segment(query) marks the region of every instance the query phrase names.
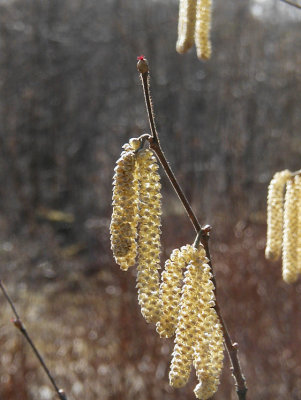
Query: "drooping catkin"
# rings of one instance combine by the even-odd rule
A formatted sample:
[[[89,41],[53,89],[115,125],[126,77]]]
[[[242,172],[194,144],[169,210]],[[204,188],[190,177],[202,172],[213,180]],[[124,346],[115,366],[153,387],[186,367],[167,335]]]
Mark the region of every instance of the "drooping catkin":
[[[206,400],[213,396],[217,391],[220,381],[220,377],[223,365],[224,352],[223,345],[223,336],[221,324],[214,308],[211,307],[203,310],[200,316],[200,322],[197,331],[197,337],[194,356],[194,365],[199,382],[194,391],[197,398],[204,400]]]
[[[171,254],[170,258],[165,263],[165,267],[162,276],[160,288],[161,310],[160,320],[157,324],[157,331],[161,337],[167,338],[172,336],[175,332],[180,305],[182,281],[183,277],[183,271],[187,264],[187,259],[191,260],[194,251],[193,247],[189,245],[185,246],[182,246],[181,249],[174,249]]]
[[[116,164],[113,180],[113,210],[110,227],[111,241],[111,246],[115,260],[120,266],[121,269],[126,270],[135,264],[135,260],[137,253],[137,246],[136,241],[138,217],[138,199],[136,165],[136,155],[131,147],[127,145],[121,155]]]
[[[204,248],[200,245],[199,249],[192,248],[193,250],[192,255],[186,258],[187,268],[184,274],[184,284],[182,288],[182,293],[180,303],[180,307],[177,324],[174,350],[172,356],[171,366],[169,376],[170,385],[174,387],[181,387],[185,385],[189,378],[192,361],[193,361],[194,349],[196,338],[196,327],[198,319],[199,307],[199,294],[202,289],[200,286],[201,278],[203,271],[202,266],[207,260]]]
[[[221,324],[214,308],[215,304],[214,285],[212,281],[212,274],[209,264],[204,264],[200,285],[202,289],[199,298],[200,305],[198,318],[198,322],[196,326],[196,340],[194,348],[194,365],[199,382],[194,391],[197,398],[204,400],[209,399],[217,390],[219,383],[220,376],[223,365],[223,336]]]
[[[141,312],[147,322],[158,322],[160,313],[159,283],[160,255],[161,248],[160,244],[161,224],[161,195],[160,191],[161,187],[157,161],[151,150],[145,149],[138,152],[137,157],[137,171],[139,186],[139,214],[138,239],[138,271],[137,275],[138,301],[141,307]]]
[[[267,259],[276,260],[280,258],[282,246],[283,224],[283,215],[284,193],[285,184],[292,174],[289,170],[285,170],[280,172],[275,173],[271,181],[268,189],[267,208],[267,242],[266,246],[265,255]]]
[[[298,241],[298,212],[297,203],[299,199],[298,194],[298,188],[295,183],[295,179],[289,179],[286,185],[286,189],[284,205],[284,217],[283,240],[283,268],[282,272],[283,276],[283,280],[287,283],[292,283],[296,281],[298,276],[298,255],[297,251]]]
[[[178,33],[178,39],[176,45],[176,49],[178,53],[183,54],[192,47],[194,40],[194,36],[196,16],[196,0],[180,0],[179,7]]]
[[[298,228],[297,251],[297,265],[299,275],[301,272],[301,177],[299,174],[295,176],[295,182],[297,194],[297,200],[296,207],[298,211]]]
[[[211,43],[210,39],[211,21],[211,16],[212,0],[197,0],[196,11],[195,36],[195,42],[197,53],[198,58],[204,60],[210,59],[211,54]]]

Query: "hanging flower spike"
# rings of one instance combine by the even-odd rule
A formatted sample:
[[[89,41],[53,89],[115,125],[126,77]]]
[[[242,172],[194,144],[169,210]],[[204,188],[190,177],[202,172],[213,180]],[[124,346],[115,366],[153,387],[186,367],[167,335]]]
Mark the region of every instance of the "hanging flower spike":
[[[221,324],[214,308],[215,304],[214,286],[212,280],[211,267],[207,264],[203,264],[203,270],[202,279],[200,287],[202,288],[199,299],[200,307],[199,318],[196,331],[196,340],[194,348],[194,365],[199,382],[194,391],[197,398],[204,400],[208,399],[214,395],[218,388],[221,373],[223,365],[223,334]]]
[[[266,258],[272,260],[278,260],[280,257],[282,249],[283,223],[283,216],[284,194],[285,182],[291,177],[291,173],[288,169],[280,172],[275,173],[271,181],[268,189],[267,206],[267,241],[265,253]]]
[[[113,178],[113,210],[110,227],[111,241],[111,246],[115,260],[122,270],[126,270],[135,264],[135,260],[137,253],[137,246],[136,242],[138,218],[138,192],[136,170],[136,156],[134,152],[135,149],[129,144],[126,144],[120,158],[116,161],[115,174]]]
[[[183,271],[187,264],[187,257],[192,260],[194,249],[190,244],[186,246],[182,246],[181,249],[176,249],[172,251],[170,258],[165,262],[165,266],[160,287],[161,311],[160,321],[157,324],[157,331],[161,337],[169,338],[175,333],[177,322],[180,307],[181,291],[181,287],[183,276]]]
[[[194,354],[194,347],[196,340],[196,327],[198,319],[199,307],[199,294],[202,289],[200,285],[202,273],[202,266],[207,259],[204,248],[200,245],[199,249],[193,248],[193,255],[186,258],[186,262],[189,263],[185,272],[184,284],[182,289],[182,293],[180,307],[176,332],[175,343],[169,376],[170,385],[177,388],[182,387],[186,384],[189,378],[192,363]]]
[[[197,0],[196,13],[195,38],[195,42],[197,53],[198,58],[204,60],[208,60],[211,55],[211,43],[210,39],[211,21],[211,16],[212,0]]]
[[[138,271],[137,275],[138,301],[141,307],[141,312],[147,322],[158,322],[160,315],[159,283],[160,255],[161,247],[160,242],[161,228],[161,195],[160,191],[161,187],[157,161],[151,150],[145,149],[137,152],[137,166],[139,186],[139,215],[138,242]]]
[[[287,283],[292,283],[296,281],[298,276],[297,256],[298,236],[298,208],[296,207],[298,200],[298,194],[294,179],[289,179],[287,182],[284,206],[284,218],[283,241],[283,280]]]
[[[298,211],[298,228],[297,251],[297,265],[298,273],[301,274],[301,176],[299,174],[294,177],[297,194],[297,200],[296,207]]]
[[[194,39],[194,35],[196,15],[196,0],[180,0],[179,7],[178,33],[178,39],[176,45],[176,49],[178,53],[182,54],[192,47]]]

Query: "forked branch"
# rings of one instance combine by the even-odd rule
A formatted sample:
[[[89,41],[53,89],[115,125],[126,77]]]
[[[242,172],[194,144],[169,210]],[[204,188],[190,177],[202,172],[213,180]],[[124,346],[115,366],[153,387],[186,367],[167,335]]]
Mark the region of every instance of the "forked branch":
[[[13,322],[15,326],[23,335],[29,344],[32,349],[34,353],[48,377],[50,381],[60,400],[67,400],[67,397],[65,393],[62,389],[59,389],[53,377],[45,363],[41,355],[28,333],[22,322],[13,302],[7,291],[4,286],[0,279],[0,288],[6,300],[9,304],[14,314],[15,318]]]
[[[146,109],[148,114],[150,127],[152,135],[144,136],[148,139],[150,147],[155,153],[172,185],[188,215],[191,222],[200,239],[201,242],[205,249],[213,275],[213,282],[215,286],[215,293],[216,291],[216,283],[213,271],[209,247],[209,235],[211,228],[208,224],[202,228],[174,174],[163,152],[159,141],[159,137],[156,129],[152,104],[150,96],[149,71],[147,60],[141,55],[138,59],[137,68],[140,73],[142,83],[144,92]],[[218,303],[216,298],[215,310],[220,319],[222,325],[225,342],[225,346],[231,363],[231,371],[235,382],[236,392],[239,400],[245,400],[247,391],[246,381],[242,373],[238,356],[238,344],[232,342],[225,323],[222,317]]]

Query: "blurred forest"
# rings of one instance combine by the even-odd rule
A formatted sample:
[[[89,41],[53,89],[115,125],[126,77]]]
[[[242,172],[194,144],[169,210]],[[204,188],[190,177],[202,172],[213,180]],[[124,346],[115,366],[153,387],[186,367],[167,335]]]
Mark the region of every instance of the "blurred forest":
[[[182,57],[175,52],[179,1],[147,0],[0,0],[0,238],[1,276],[13,297],[27,328],[70,400],[180,400],[193,399],[194,375],[186,388],[175,390],[168,386],[168,369],[173,341],[159,339],[153,327],[144,322],[137,305],[134,270],[126,274],[120,271],[111,254],[108,231],[111,211],[111,187],[114,164],[125,141],[149,131],[142,91],[136,67],[136,55],[144,54],[150,63],[153,100],[163,149],[201,222],[212,224],[211,247],[218,288],[218,299],[232,338],[239,343],[242,367],[247,379],[250,399],[271,400],[301,400],[301,282],[288,286],[282,282],[280,263],[273,264],[264,260],[267,185],[275,171],[300,169],[301,139],[300,131],[301,55],[301,12],[277,0],[214,1],[212,34],[213,56],[206,64],[197,60],[194,49]],[[53,400],[55,396],[39,365],[21,336],[11,324],[11,311],[0,295],[0,400]],[[163,262],[173,249],[194,240],[194,232],[167,180],[163,177]],[[220,388],[214,399],[237,399],[226,360]]]

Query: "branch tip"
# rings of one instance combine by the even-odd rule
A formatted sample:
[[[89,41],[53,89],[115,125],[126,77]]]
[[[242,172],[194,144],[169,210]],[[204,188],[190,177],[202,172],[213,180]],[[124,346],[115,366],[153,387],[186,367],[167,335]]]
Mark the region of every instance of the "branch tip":
[[[147,59],[142,55],[137,57],[137,70],[142,74],[147,74],[149,70],[148,63]]]

